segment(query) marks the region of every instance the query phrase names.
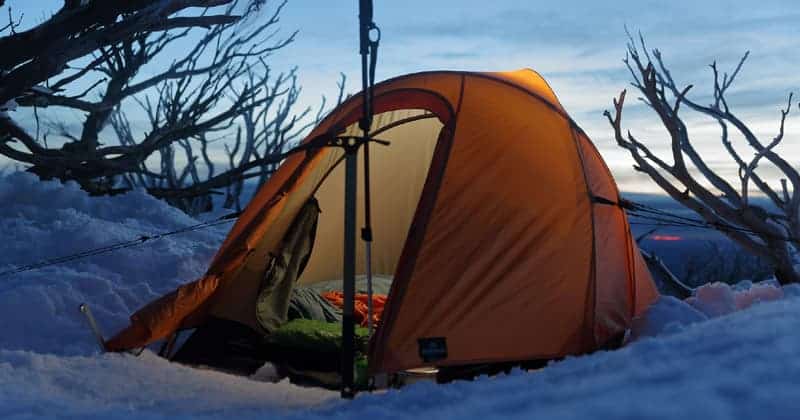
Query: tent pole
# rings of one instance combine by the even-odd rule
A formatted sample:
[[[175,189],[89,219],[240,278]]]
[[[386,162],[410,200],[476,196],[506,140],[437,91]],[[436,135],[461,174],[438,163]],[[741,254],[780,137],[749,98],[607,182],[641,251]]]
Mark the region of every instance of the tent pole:
[[[349,138],[344,146],[346,155],[345,204],[343,280],[343,294],[342,357],[341,370],[342,383],[341,394],[343,398],[353,398],[356,392],[354,387],[355,331],[354,319],[356,238],[355,237],[357,186],[357,153],[360,146],[364,145],[365,199],[365,224],[361,232],[366,247],[365,251],[369,301],[368,306],[368,321],[371,335],[372,329],[372,300],[371,247],[372,235],[370,209],[369,155],[370,131],[372,120],[373,89],[380,31],[373,21],[373,7],[372,0],[359,0],[359,32],[360,40],[359,53],[361,57],[363,95],[362,116],[358,124],[362,130],[362,139]],[[369,33],[374,30],[376,38],[372,39]]]
[[[343,268],[343,295],[342,342],[341,379],[342,377],[341,394],[342,398],[353,398],[355,394],[354,382],[355,336],[354,311],[355,291],[356,210],[357,172],[357,148],[349,145],[344,148],[346,152],[345,165],[345,198]]]
[[[365,263],[367,286],[368,312],[368,331],[370,338],[373,333],[373,311],[374,313],[373,304],[373,288],[372,279],[371,256],[371,241],[365,241],[365,251],[366,265]]]

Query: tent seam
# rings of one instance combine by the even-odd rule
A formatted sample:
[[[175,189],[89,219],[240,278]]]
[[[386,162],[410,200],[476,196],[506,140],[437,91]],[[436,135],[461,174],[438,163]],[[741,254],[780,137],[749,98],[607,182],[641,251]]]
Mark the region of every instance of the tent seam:
[[[509,81],[501,79],[490,74],[466,71],[444,70],[435,70],[431,71],[424,71],[397,76],[382,81],[374,87],[379,88],[384,85],[408,78],[431,75],[459,75],[463,78],[468,75],[493,81],[513,87],[524,92],[540,101],[553,110],[581,132],[585,134],[585,132],[563,108],[560,104],[555,104],[537,93],[524,87]],[[354,95],[350,98],[342,103],[339,107],[347,106],[349,102],[354,102],[360,98],[360,93]],[[539,73],[534,71],[544,82],[552,92],[553,90],[544,78]],[[332,114],[331,114],[321,121],[319,125],[325,123],[328,118],[334,119]]]
[[[596,241],[596,233],[595,204],[592,199],[594,196],[589,184],[587,175],[586,164],[583,154],[583,149],[577,139],[574,128],[570,126],[570,134],[576,149],[582,172],[582,176],[589,201],[592,234],[591,249],[591,261],[590,276],[592,297],[591,301],[592,305],[591,320],[591,334],[593,346],[597,345],[596,329],[597,323],[596,315],[597,309],[597,264]]]

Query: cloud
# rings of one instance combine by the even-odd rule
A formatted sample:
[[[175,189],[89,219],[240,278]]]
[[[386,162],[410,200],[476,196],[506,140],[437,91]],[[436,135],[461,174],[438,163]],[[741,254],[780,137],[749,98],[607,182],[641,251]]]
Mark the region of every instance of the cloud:
[[[445,51],[443,52],[432,52],[427,54],[426,57],[433,59],[440,60],[467,59],[471,59],[480,57],[480,53],[473,51]]]

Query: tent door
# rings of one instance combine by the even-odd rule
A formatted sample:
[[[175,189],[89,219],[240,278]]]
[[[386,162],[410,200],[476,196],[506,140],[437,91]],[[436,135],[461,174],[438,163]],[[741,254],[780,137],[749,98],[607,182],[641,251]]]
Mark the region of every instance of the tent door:
[[[236,373],[250,375],[267,361],[268,348],[264,340],[265,334],[274,330],[287,321],[290,298],[296,281],[308,262],[315,240],[318,215],[320,211],[317,201],[312,196],[298,213],[284,237],[277,252],[271,256],[256,303],[256,313],[258,321],[264,331],[257,331],[239,322],[211,316],[204,325],[197,328],[178,351],[172,360],[180,363],[213,367]]]
[[[295,284],[309,261],[315,240],[318,217],[320,210],[317,200],[312,196],[298,213],[289,229],[285,235],[278,250],[271,256],[256,302],[256,317],[261,327],[268,333],[274,331],[287,321],[290,299]]]

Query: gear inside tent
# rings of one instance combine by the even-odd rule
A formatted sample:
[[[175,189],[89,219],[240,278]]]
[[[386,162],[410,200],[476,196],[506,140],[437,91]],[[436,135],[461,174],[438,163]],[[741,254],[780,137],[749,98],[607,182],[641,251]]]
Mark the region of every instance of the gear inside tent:
[[[372,227],[371,271],[376,278],[372,300],[376,330],[372,336],[356,331],[357,365],[367,376],[399,374],[421,368],[451,372],[458,367],[534,363],[617,345],[635,317],[657,298],[657,291],[631,233],[614,180],[594,145],[564,110],[551,89],[535,71],[527,70],[487,73],[444,71],[405,75],[375,85],[371,136],[387,143],[371,145]],[[339,296],[343,269],[345,153],[333,140],[358,135],[362,96],[355,95],[331,112],[256,194],[227,237],[204,276],[147,305],[131,316],[131,324],[106,343],[108,349],[121,352],[173,337],[182,330],[194,331],[178,351],[165,353],[174,360],[246,373],[271,360],[290,373],[301,370],[334,373],[340,368],[342,338],[325,327],[342,323]],[[356,249],[356,275],[366,274],[364,249]],[[317,374],[311,382],[329,383],[330,375]],[[357,294],[356,308],[369,302]],[[363,185],[358,184],[358,203],[363,199]],[[356,321],[366,326],[366,314]],[[362,223],[363,208],[356,215]]]

